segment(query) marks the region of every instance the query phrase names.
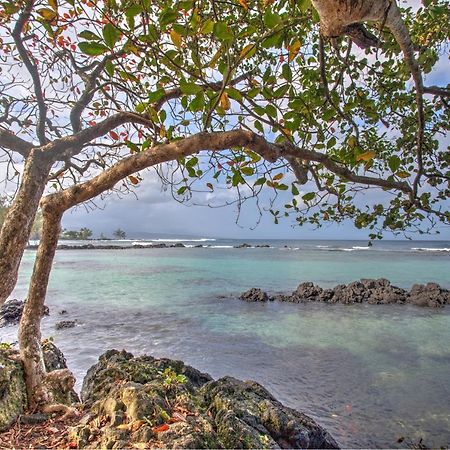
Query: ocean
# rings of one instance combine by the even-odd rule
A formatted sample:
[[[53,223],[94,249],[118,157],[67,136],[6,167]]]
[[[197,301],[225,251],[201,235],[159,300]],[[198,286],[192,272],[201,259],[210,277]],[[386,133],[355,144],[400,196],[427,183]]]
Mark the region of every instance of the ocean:
[[[106,349],[124,348],[133,353],[180,359],[215,377],[227,375],[259,381],[285,404],[308,414],[328,429],[344,448],[404,447],[406,440],[418,442],[421,437],[429,447],[450,446],[450,306],[438,310],[396,305],[346,305],[267,303],[248,304],[237,299],[240,293],[252,287],[258,287],[272,293],[291,292],[302,281],[312,281],[326,288],[364,278],[387,278],[397,286],[409,288],[415,283],[436,282],[450,289],[450,242],[426,241],[381,241],[368,248],[366,241],[223,240],[183,238],[167,240],[162,236],[152,241],[91,241],[95,245],[123,245],[182,242],[187,248],[142,248],[102,250],[59,250],[56,255],[47,300],[51,314],[43,320],[43,336],[52,336],[65,355],[80,384],[86,371]],[[25,253],[14,297],[24,299],[35,253],[30,250]],[[0,328],[1,341],[16,340],[16,327]],[[61,320],[78,320],[75,328],[57,331],[54,324]],[[233,248],[245,242],[252,248]]]

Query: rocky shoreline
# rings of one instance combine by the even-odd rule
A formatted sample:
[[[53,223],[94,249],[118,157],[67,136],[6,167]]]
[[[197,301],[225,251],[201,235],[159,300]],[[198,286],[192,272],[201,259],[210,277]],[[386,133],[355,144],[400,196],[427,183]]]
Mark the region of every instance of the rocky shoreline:
[[[282,405],[265,388],[253,381],[241,381],[231,377],[225,377],[217,380],[179,361],[167,359],[156,359],[150,356],[135,357],[125,351],[110,350],[101,356],[98,363],[90,368],[84,380],[81,394],[83,403],[76,405],[81,417],[78,423],[69,429],[67,445],[71,448],[214,448],[338,448],[338,444],[328,432],[307,415]],[[0,398],[0,429],[6,430],[16,419],[26,424],[28,420],[39,421],[39,418],[24,414],[25,404],[23,369],[11,350],[0,350],[0,391],[5,393]],[[53,348],[46,352],[51,354],[48,370],[65,366],[64,357]],[[41,421],[50,419],[44,416]]]
[[[450,291],[435,283],[421,284],[415,284],[409,291],[393,285],[386,279],[362,279],[345,285],[341,284],[329,289],[324,289],[311,282],[301,283],[296,290],[289,294],[282,294],[270,295],[258,288],[253,288],[241,294],[239,298],[244,301],[251,302],[263,302],[276,301],[296,303],[319,302],[333,304],[359,304],[363,303],[372,304],[406,304],[424,307],[440,308],[450,303]]]
[[[214,248],[214,246],[202,244],[192,245],[186,245],[180,242],[170,244],[165,243],[143,244],[136,243],[132,245],[116,245],[108,244],[106,245],[102,244],[98,245],[90,243],[77,245],[71,244],[60,244],[57,246],[57,250],[119,250],[142,249],[190,248]],[[237,245],[231,248],[239,249],[256,248],[273,248],[268,244],[262,244],[252,245],[245,243]],[[38,250],[38,245],[29,245],[26,250]]]

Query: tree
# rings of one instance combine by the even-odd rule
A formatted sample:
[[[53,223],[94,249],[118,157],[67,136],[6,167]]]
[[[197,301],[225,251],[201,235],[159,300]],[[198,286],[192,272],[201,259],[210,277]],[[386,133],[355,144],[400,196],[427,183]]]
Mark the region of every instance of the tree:
[[[120,229],[120,228],[116,230],[115,230],[113,234],[113,236],[117,239],[125,239],[126,237],[126,232]]]
[[[32,0],[19,5],[7,3],[1,19],[6,35],[2,49],[4,61],[15,67],[22,62],[29,74],[12,70],[2,89],[3,110],[0,144],[11,162],[23,158],[25,165],[18,190],[0,233],[0,304],[14,288],[17,271],[39,203],[43,214],[43,230],[19,334],[31,406],[40,403],[35,394],[46,376],[40,353],[40,320],[63,212],[78,204],[91,200],[121,184],[126,190],[141,182],[139,171],[153,166],[178,199],[186,200],[199,188],[211,192],[222,187],[235,188],[241,201],[258,195],[264,186],[284,200],[285,212],[272,206],[274,220],[293,215],[300,224],[352,219],[358,228],[368,228],[372,239],[380,236],[381,230],[427,229],[438,221],[448,224],[450,216],[445,207],[449,192],[449,158],[439,137],[449,131],[449,89],[422,86],[421,71],[430,71],[436,63],[441,48],[448,43],[448,11],[444,2],[432,1],[417,12],[402,11],[411,36],[422,45],[418,58],[390,33],[381,34],[382,49],[367,48],[365,56],[354,50],[352,38],[361,46],[368,31],[357,23],[343,26],[336,35],[349,34],[351,39],[338,39],[333,48],[318,32],[319,17],[326,36],[326,13],[309,8],[308,1],[271,3],[169,1],[97,5],[89,2],[79,6],[71,1],[38,9]],[[375,205],[364,205],[363,194],[369,188],[382,188],[383,198]],[[18,98],[15,87],[19,83],[35,94]],[[56,191],[40,200],[47,185]],[[411,73],[416,83],[413,91],[407,82]],[[381,29],[385,21],[374,17]]]

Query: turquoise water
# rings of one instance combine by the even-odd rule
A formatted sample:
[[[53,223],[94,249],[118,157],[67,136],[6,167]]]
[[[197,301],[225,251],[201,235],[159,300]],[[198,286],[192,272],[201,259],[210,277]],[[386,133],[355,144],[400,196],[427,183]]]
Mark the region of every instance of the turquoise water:
[[[329,286],[366,277],[386,277],[399,286],[409,288],[413,283],[434,281],[450,288],[450,243],[384,242],[370,249],[362,242],[267,241],[273,248],[234,249],[235,241],[185,242],[189,245],[210,245],[217,248],[101,250],[69,250],[57,252],[47,301],[52,313],[43,323],[44,334],[53,336],[64,352],[79,381],[101,353],[110,348],[125,348],[132,352],[179,358],[216,377],[226,374],[261,382],[284,403],[307,413],[329,429],[343,447],[396,447],[401,436],[417,441],[422,437],[429,446],[449,446],[450,439],[450,307],[441,310],[421,309],[413,306],[290,304],[247,304],[236,299],[240,292],[254,286],[273,292],[291,291],[301,282],[307,280]],[[34,255],[30,250],[24,257],[16,296],[24,297]],[[73,329],[57,331],[54,327],[55,321],[78,319],[79,325]],[[0,331],[2,339],[14,339],[15,328],[7,328]],[[69,312],[64,317],[57,314],[62,308]]]

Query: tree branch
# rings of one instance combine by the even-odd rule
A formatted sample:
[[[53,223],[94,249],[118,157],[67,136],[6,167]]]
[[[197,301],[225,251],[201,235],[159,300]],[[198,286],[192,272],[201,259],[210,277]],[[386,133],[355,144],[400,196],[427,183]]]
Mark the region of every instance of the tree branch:
[[[147,126],[154,127],[153,123],[147,116],[130,112],[119,112],[96,124],[75,134],[56,140],[42,147],[42,151],[55,153],[56,159],[66,160],[81,151],[83,145],[103,136],[115,128],[126,123],[130,123],[141,124]]]
[[[47,196],[43,201],[43,205],[50,204],[57,209],[66,210],[77,204],[84,202],[93,198],[107,190],[112,189],[116,183],[134,173],[154,165],[174,160],[203,151],[219,151],[229,149],[233,147],[246,147],[257,153],[269,162],[274,162],[281,157],[288,158],[292,157],[320,163],[334,173],[351,182],[382,187],[388,189],[396,189],[409,194],[412,189],[407,183],[391,181],[379,178],[362,176],[355,174],[345,167],[333,161],[326,155],[317,152],[299,148],[290,143],[276,144],[268,142],[265,138],[250,131],[240,130],[222,132],[200,133],[175,142],[155,146],[140,153],[131,155],[121,160],[92,179],[81,184],[73,186],[58,193]]]
[[[8,130],[0,129],[0,146],[18,153],[25,157],[29,154],[30,150],[33,148],[33,144],[30,143],[18,137],[14,134]]]
[[[450,89],[447,89],[436,86],[428,86],[423,88],[423,92],[426,94],[429,94],[444,97],[449,97],[450,99]]]
[[[29,19],[34,6],[34,0],[29,0],[26,4],[19,17],[13,30],[12,35],[22,61],[30,74],[32,79],[39,112],[36,133],[41,145],[47,144],[45,131],[47,108],[44,97],[40,77],[36,65],[32,62],[28,53],[23,43],[21,35],[24,27],[26,23]]]

